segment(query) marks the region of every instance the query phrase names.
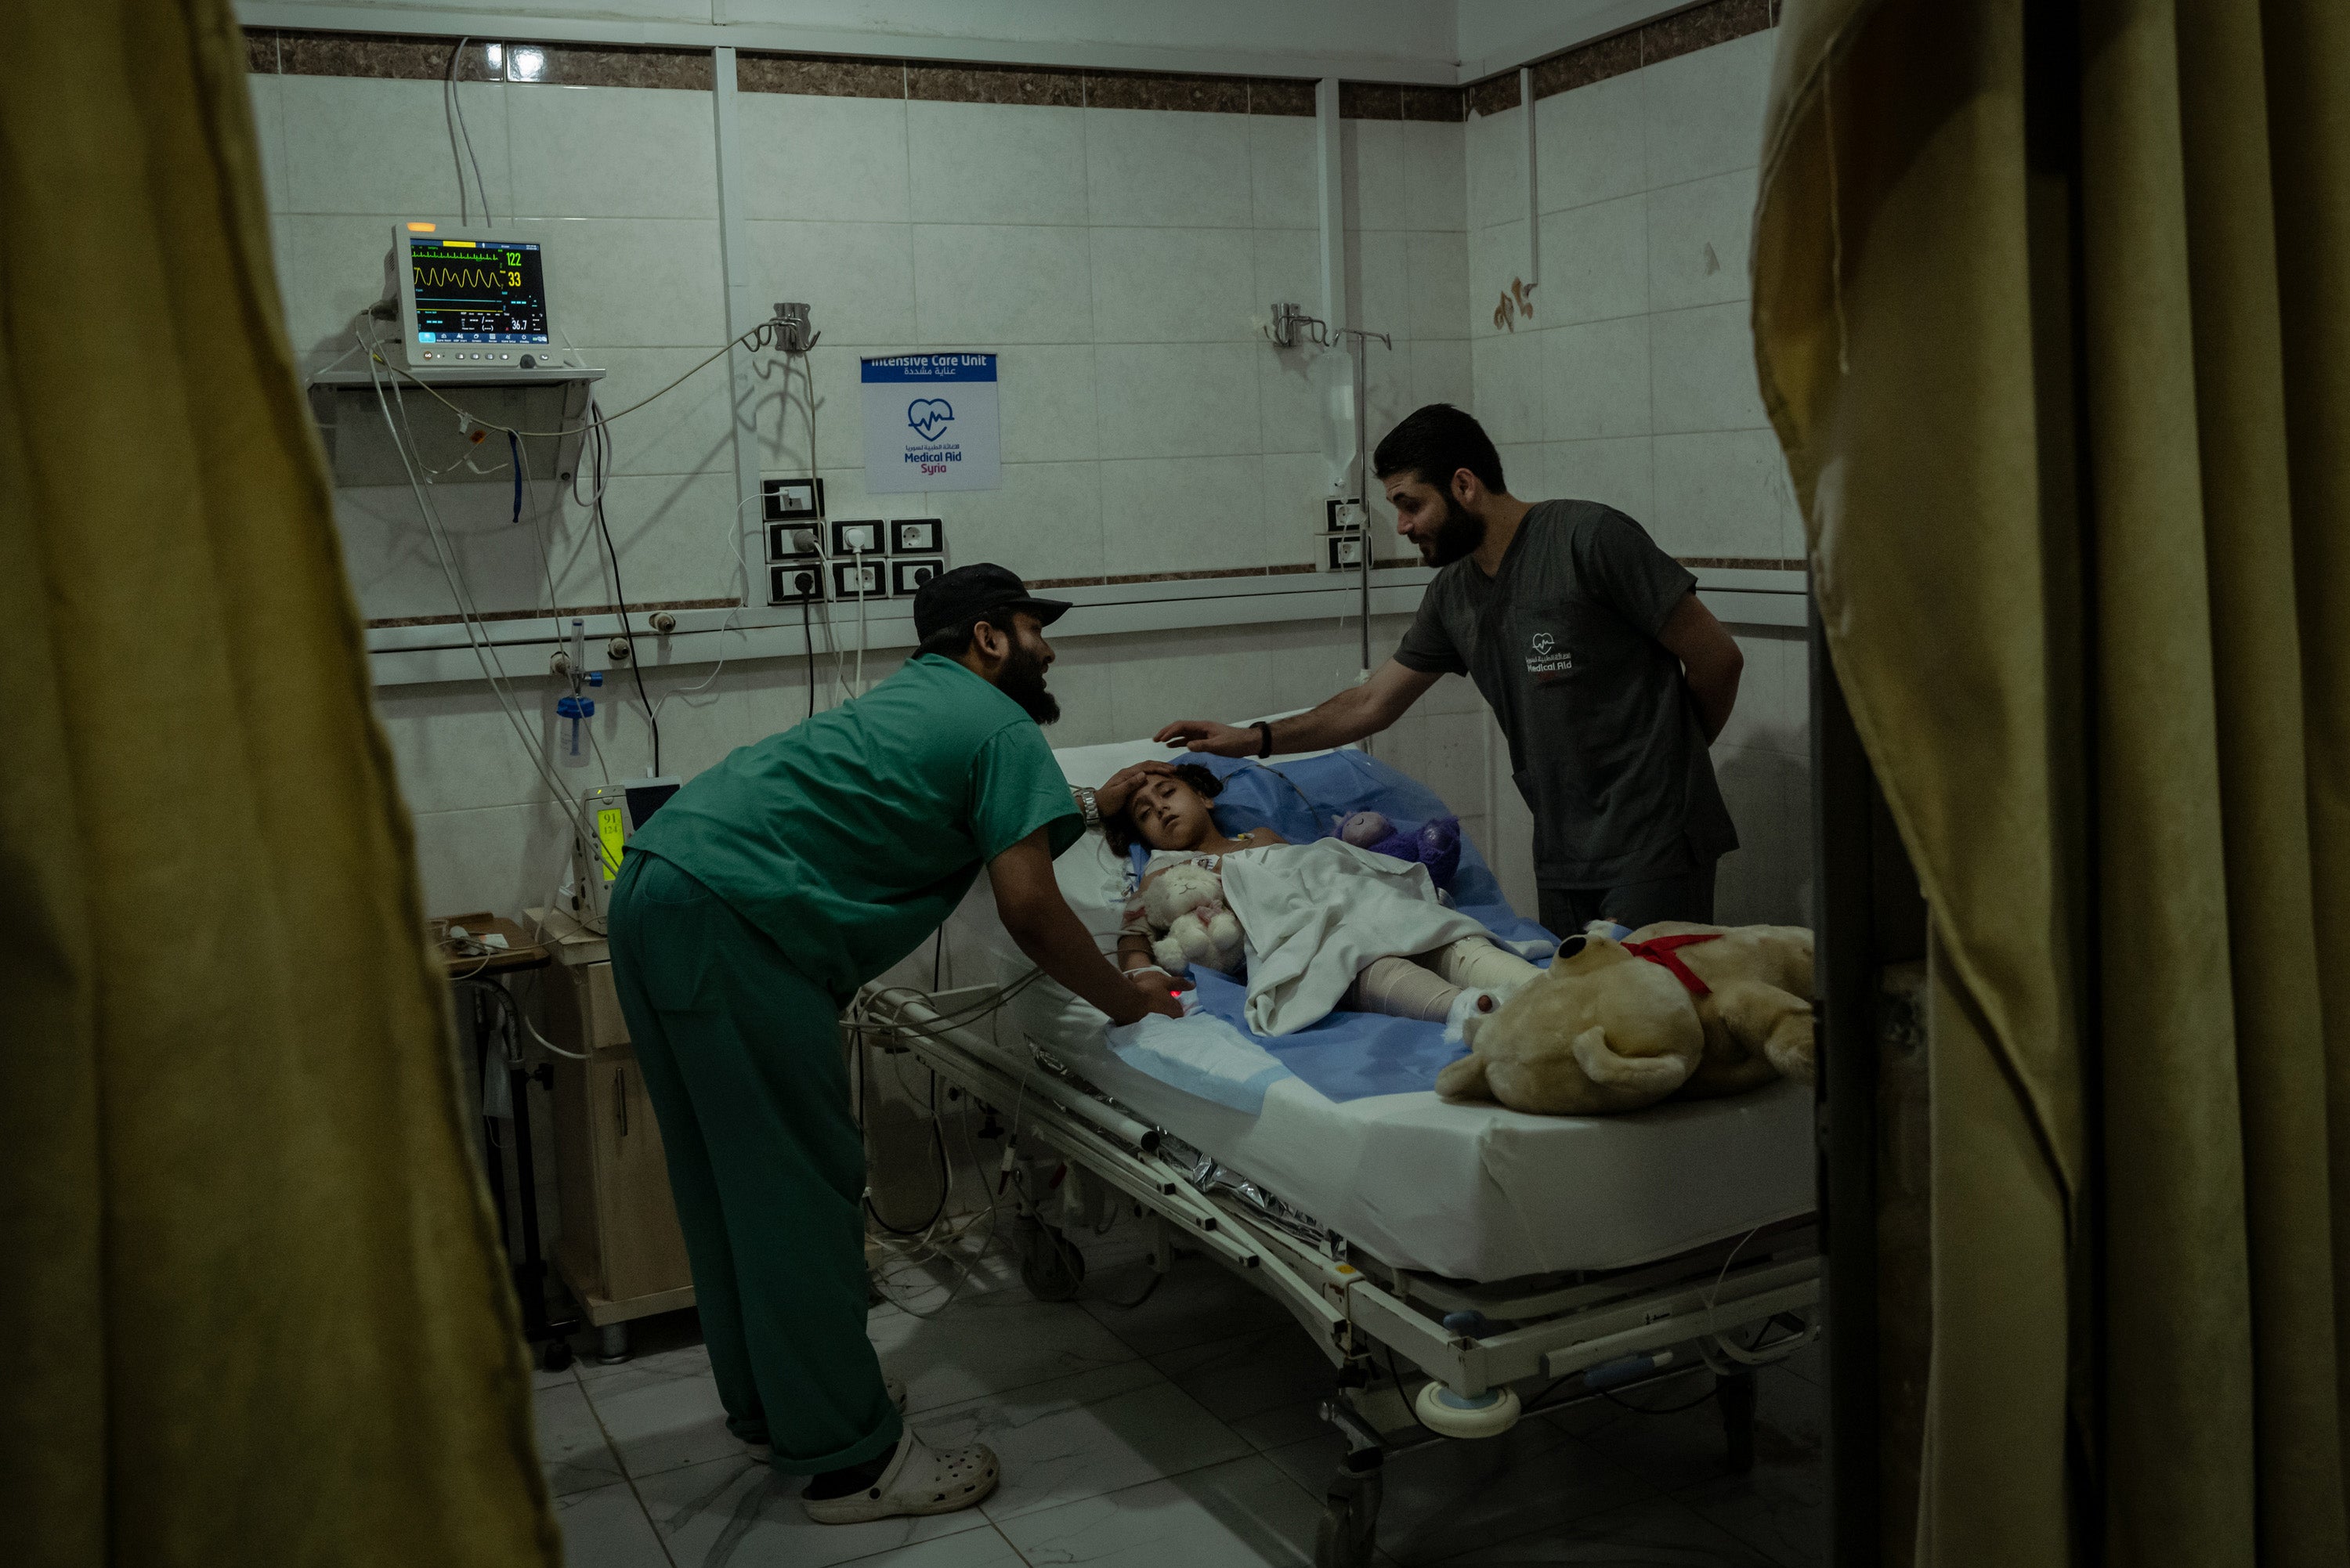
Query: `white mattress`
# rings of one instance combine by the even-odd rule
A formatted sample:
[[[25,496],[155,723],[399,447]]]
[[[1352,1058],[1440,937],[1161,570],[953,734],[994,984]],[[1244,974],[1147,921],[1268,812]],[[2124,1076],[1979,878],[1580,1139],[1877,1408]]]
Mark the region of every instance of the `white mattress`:
[[[1788,1083],[1724,1100],[1670,1104],[1634,1115],[1599,1118],[1534,1116],[1488,1105],[1451,1105],[1426,1091],[1335,1102],[1295,1077],[1274,1084],[1256,1116],[1198,1097],[1129,1067],[1104,1045],[1105,1017],[1051,981],[1029,987],[1006,1011],[1013,1026],[1152,1124],[1202,1149],[1391,1264],[1477,1281],[1635,1265],[1811,1211],[1815,1205],[1811,1091]],[[1123,868],[1095,836],[1070,849],[1055,865],[1064,893],[1109,952],[1115,944]],[[1030,967],[1003,931],[983,880],[954,917],[965,944],[980,948],[1005,981]],[[1118,767],[1165,750],[1143,742],[1056,753],[1072,784],[1097,784]]]

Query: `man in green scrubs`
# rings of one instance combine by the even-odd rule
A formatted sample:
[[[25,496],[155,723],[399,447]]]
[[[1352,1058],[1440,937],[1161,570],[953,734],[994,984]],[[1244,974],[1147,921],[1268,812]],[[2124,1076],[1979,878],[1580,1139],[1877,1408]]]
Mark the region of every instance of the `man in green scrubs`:
[[[1038,727],[1059,715],[1043,679],[1055,656],[1040,632],[1069,607],[1033,597],[1008,569],[983,564],[940,575],[915,597],[918,656],[868,693],[732,754],[681,789],[630,841],[611,898],[613,977],[662,1135],[713,1374],[733,1433],[785,1472],[809,1475],[808,1512],[834,1522],[971,1505],[995,1484],[995,1461],[983,1449],[942,1455],[904,1434],[866,1334],[868,1291],[861,1206],[867,1172],[838,1023],[857,991],[934,933],[985,867],[1006,929],[1042,970],[1121,1024],[1180,1011],[1163,987],[1122,978],[1059,894],[1051,864],[1103,811],[1115,812],[1144,770],[1129,770],[1097,791],[1071,791]]]

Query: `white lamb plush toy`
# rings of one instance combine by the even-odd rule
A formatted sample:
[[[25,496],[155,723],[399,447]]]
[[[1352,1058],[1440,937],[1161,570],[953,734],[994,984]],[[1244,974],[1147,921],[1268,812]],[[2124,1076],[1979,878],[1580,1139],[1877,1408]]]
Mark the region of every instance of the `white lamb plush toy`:
[[[1153,929],[1166,933],[1153,941],[1153,959],[1171,974],[1183,974],[1194,961],[1229,974],[1242,968],[1245,938],[1237,918],[1222,904],[1221,877],[1206,867],[1180,862],[1162,870],[1144,889],[1144,911]]]

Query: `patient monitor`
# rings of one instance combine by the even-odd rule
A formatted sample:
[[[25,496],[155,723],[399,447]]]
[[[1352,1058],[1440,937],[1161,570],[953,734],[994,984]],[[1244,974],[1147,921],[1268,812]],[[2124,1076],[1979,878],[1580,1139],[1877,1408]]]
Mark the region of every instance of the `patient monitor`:
[[[611,887],[619,873],[625,846],[645,824],[681,787],[682,779],[667,775],[588,788],[581,797],[583,820],[594,841],[576,846],[572,910],[581,923],[598,929],[605,929]]]
[[[384,346],[400,355],[408,372],[421,380],[477,379],[490,371],[500,380],[567,379],[580,373],[576,354],[555,345],[556,332],[544,274],[545,248],[539,241],[513,233],[454,231],[426,221],[395,223],[385,263],[384,296],[374,314],[397,319],[398,336]]]

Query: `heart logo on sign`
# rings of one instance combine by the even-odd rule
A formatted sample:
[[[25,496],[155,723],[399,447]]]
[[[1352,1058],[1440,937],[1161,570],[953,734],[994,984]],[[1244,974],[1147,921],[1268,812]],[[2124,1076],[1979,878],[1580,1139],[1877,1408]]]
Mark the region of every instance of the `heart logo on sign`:
[[[1554,639],[1551,634],[1547,632],[1534,634],[1532,640],[1532,649],[1536,656],[1546,656],[1553,650]]]
[[[951,405],[943,399],[923,399],[915,400],[908,406],[907,423],[926,441],[935,441],[940,433],[955,417]]]

